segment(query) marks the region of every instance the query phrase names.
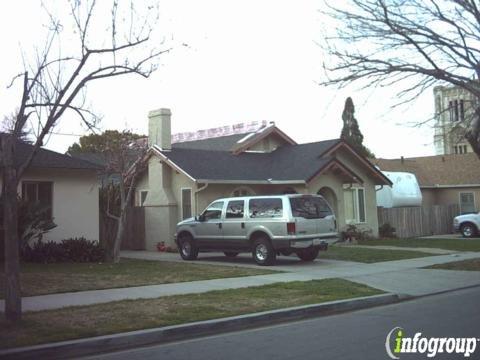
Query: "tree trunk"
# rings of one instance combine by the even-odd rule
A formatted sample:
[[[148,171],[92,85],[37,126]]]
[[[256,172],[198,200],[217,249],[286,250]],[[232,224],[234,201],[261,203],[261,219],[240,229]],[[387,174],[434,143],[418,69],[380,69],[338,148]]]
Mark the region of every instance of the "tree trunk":
[[[120,254],[121,244],[124,233],[126,217],[126,213],[127,209],[122,209],[122,212],[118,221],[118,223],[116,235],[115,240],[113,246],[112,262],[117,263],[120,261]]]
[[[5,276],[6,280],[5,299],[5,316],[8,321],[17,322],[21,319],[21,299],[19,275],[20,268],[19,261],[18,221],[17,187],[18,181],[16,171],[14,165],[15,139],[11,136],[4,136],[1,142],[3,161],[3,215],[5,259]]]
[[[479,159],[480,159],[480,106],[478,107],[477,107],[471,123],[467,132],[465,136],[467,140],[470,144],[473,150],[476,154]]]

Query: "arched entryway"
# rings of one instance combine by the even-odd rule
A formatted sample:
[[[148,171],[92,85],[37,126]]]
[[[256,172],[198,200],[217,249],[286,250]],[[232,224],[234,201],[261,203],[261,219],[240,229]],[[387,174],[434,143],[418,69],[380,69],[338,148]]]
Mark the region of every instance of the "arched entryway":
[[[329,187],[324,186],[317,193],[317,194],[322,196],[325,198],[332,208],[336,216],[338,217],[338,210],[337,205],[338,207],[337,197],[334,191]]]

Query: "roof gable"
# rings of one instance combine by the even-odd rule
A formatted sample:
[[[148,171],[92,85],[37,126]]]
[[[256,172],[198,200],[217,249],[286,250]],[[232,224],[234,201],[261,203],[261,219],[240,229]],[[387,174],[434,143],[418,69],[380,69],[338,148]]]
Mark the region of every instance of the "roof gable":
[[[234,144],[230,149],[233,154],[239,154],[253,147],[258,144],[263,140],[270,138],[277,138],[282,145],[296,145],[297,143],[291,138],[277,127],[273,124],[272,124],[253,133],[248,134]],[[274,151],[276,149],[270,148],[266,152]]]

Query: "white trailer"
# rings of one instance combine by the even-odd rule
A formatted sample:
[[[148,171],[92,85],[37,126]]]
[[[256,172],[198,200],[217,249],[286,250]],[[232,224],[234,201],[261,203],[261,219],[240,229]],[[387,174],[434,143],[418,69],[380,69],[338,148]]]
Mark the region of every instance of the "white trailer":
[[[382,171],[383,174],[388,177],[393,184],[392,186],[382,186],[384,187],[377,186],[376,198],[377,200],[377,206],[388,208],[414,206],[421,206],[422,202],[422,196],[418,182],[414,174],[405,172],[392,172]]]

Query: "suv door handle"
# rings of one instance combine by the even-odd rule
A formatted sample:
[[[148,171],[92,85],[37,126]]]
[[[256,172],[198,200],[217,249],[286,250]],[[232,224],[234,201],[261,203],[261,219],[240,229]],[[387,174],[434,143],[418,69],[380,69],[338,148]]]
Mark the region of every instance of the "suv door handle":
[[[220,229],[222,229],[222,223],[218,223],[219,230]]]
[[[243,222],[241,222],[241,228],[244,229],[245,227],[245,223]]]

